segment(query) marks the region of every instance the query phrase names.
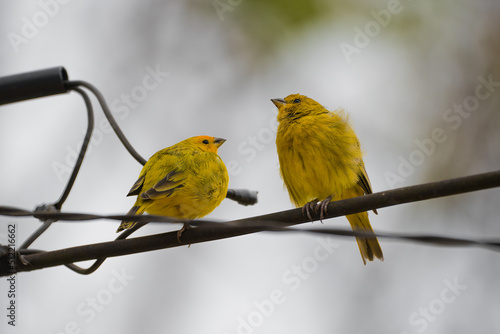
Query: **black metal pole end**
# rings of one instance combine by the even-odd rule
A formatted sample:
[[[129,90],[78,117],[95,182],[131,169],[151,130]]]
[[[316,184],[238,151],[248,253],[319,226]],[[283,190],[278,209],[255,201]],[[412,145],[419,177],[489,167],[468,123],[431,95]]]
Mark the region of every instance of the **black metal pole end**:
[[[0,77],[0,105],[26,100],[68,92],[66,85],[68,78],[67,70],[63,66],[56,67],[30,72],[12,75],[10,76]]]

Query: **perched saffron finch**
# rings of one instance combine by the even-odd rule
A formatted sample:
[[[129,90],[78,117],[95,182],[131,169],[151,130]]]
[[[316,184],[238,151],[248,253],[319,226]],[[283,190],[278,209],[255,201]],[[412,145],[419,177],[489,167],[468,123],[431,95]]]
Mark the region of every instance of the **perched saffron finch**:
[[[362,153],[359,142],[350,124],[347,114],[341,108],[331,112],[314,100],[303,95],[293,94],[283,99],[270,99],[279,110],[277,135],[276,142],[279,159],[281,175],[288,190],[292,202],[296,207],[301,207],[311,220],[310,210],[320,210],[321,220],[326,212],[328,203],[333,200],[345,199],[372,193],[371,185],[362,160]],[[383,261],[383,254],[377,238],[356,237],[364,264],[377,258]],[[353,230],[374,233],[368,218],[367,211],[346,216]]]
[[[137,199],[134,205],[128,213],[140,215],[145,212],[177,218],[192,219],[203,217],[213,211],[222,201],[225,197],[227,192],[229,179],[226,167],[217,153],[218,148],[224,143],[225,139],[206,136],[197,136],[182,141],[174,145],[159,151],[152,156],[143,167],[138,179],[132,187],[127,196],[137,195]],[[135,222],[122,221],[117,232],[134,227]],[[178,238],[189,225],[185,224],[183,228],[178,232]]]

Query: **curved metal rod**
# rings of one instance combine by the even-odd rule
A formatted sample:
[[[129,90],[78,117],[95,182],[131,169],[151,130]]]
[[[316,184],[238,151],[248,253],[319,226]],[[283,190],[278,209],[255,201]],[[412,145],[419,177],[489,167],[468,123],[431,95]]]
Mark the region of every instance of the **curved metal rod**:
[[[96,97],[108,121],[116,134],[129,153],[141,164],[144,165],[147,161],[139,155],[132,146],[127,139],[121,130],[113,116],[105,99],[101,92],[97,88],[91,84],[84,81],[79,80],[77,81],[67,81],[66,84],[67,87],[73,89],[79,86],[82,86],[90,90]]]
[[[62,194],[58,201],[54,204],[38,206],[34,211],[45,212],[59,212],[63,204],[67,198],[73,186],[82,163],[90,141],[94,125],[93,108],[88,94],[80,88],[74,87],[73,90],[81,95],[86,105],[88,122],[87,129],[80,151],[80,152],[74,167],[72,173]],[[42,234],[46,231],[55,220],[51,219],[47,220],[43,220],[43,224],[20,245],[19,249],[26,249]]]

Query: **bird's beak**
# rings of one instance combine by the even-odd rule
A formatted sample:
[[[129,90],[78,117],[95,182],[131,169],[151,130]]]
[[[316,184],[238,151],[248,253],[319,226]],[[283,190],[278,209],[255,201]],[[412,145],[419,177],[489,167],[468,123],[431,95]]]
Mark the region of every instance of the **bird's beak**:
[[[286,104],[285,100],[280,98],[274,98],[276,99],[271,99],[271,100],[275,105],[278,109],[282,106]]]
[[[227,139],[221,138],[214,138],[214,143],[217,148],[219,148],[226,140]]]

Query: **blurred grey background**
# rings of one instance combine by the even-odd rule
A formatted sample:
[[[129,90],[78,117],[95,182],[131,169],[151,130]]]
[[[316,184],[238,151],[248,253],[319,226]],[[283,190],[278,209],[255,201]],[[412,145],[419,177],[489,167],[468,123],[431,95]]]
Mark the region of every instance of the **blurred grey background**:
[[[349,113],[365,153],[365,164],[375,192],[398,187],[496,170],[500,165],[499,1],[286,1],[282,0],[148,1],[87,1],[39,0],[0,2],[0,76],[63,65],[71,78],[89,81],[102,91],[129,141],[144,158],[189,136],[207,134],[228,139],[218,152],[230,168],[230,187],[259,190],[259,204],[246,208],[226,199],[208,218],[229,220],[291,209],[291,205],[280,178],[275,143],[276,109],[269,99],[296,93],[307,94],[332,110],[343,106]],[[17,275],[17,327],[6,325],[7,281],[0,280],[1,333],[134,333],[141,332],[200,333],[459,333],[500,332],[500,258],[497,253],[471,248],[443,248],[380,240],[386,260],[363,265],[354,239],[260,233],[226,240],[109,259],[94,275],[80,276],[61,266]],[[86,115],[82,99],[75,93],[0,106],[0,204],[29,209],[58,200],[86,130]],[[431,233],[472,238],[499,236],[499,189],[382,209],[370,218],[375,230],[411,233]],[[135,199],[124,197],[142,169],[109,130],[100,109],[95,104],[96,124],[93,140],[64,211],[109,214],[127,212]],[[54,224],[32,247],[49,250],[112,240],[118,223],[114,220]],[[5,236],[8,223],[16,223],[18,245],[39,226],[38,220],[0,217],[0,238]],[[156,224],[141,229],[136,235],[159,233],[181,227]],[[326,221],[324,226],[349,227],[343,217]]]

